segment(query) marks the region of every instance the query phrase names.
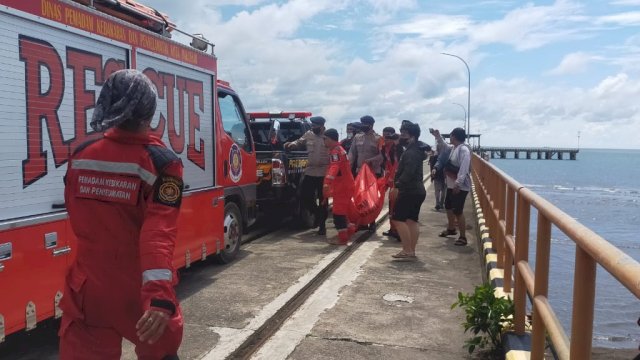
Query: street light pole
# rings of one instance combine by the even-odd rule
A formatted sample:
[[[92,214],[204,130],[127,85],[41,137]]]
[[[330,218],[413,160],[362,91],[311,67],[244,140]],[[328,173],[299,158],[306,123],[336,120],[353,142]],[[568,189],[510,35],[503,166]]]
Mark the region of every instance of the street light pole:
[[[577,134],[578,146],[578,150],[580,147],[580,137],[581,133],[579,130]]]
[[[457,58],[463,62],[467,69],[468,73],[468,94],[467,115],[467,128],[466,130],[468,138],[467,137],[467,142],[470,142],[470,136],[469,138],[470,132],[470,95],[471,91],[470,86],[470,82],[471,78],[470,71],[469,67],[465,60],[458,56],[453,54],[445,53],[444,52],[440,54],[454,57]]]
[[[467,112],[464,106],[463,105],[458,103],[452,102],[452,104],[460,106],[464,112],[464,119],[463,119],[465,124],[466,124],[467,116]]]

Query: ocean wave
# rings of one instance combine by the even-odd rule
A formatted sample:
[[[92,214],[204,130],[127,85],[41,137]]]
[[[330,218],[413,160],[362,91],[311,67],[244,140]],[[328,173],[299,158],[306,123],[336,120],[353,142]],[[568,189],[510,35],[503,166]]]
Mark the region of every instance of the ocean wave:
[[[553,189],[558,190],[577,190],[577,187],[568,187],[560,185],[553,185]]]
[[[550,242],[556,244],[569,245],[573,245],[575,244],[574,241],[568,238],[559,238],[551,237]],[[537,240],[533,240],[534,242]]]
[[[523,186],[541,194],[555,191],[566,192],[576,192],[576,195],[598,195],[611,196],[609,195],[617,196],[619,195],[630,198],[629,201],[636,202],[640,197],[640,189],[634,188],[619,188],[611,187],[589,186],[573,186],[566,184],[555,184],[551,185],[537,184],[532,184],[522,183]]]
[[[605,238],[606,242],[607,241],[617,248],[623,250],[640,250],[640,244],[632,243],[614,243],[609,240]],[[552,244],[556,244],[566,246],[576,246],[575,242],[571,239],[566,237],[561,238],[551,237],[550,241]],[[530,236],[534,244],[536,241],[535,236],[537,235],[533,232]]]
[[[640,337],[635,337],[630,335],[624,336],[620,336],[614,335],[610,336],[604,335],[594,335],[592,339],[598,341],[619,342],[635,342],[640,341]]]
[[[612,188],[608,187],[588,186],[571,186],[554,184],[552,187],[553,190],[568,191],[574,191],[580,193],[592,195],[592,194],[609,195],[619,195],[628,196],[632,198],[636,198],[640,197],[640,190],[632,188]],[[545,186],[541,185],[536,187],[544,190]]]
[[[620,249],[631,249],[636,250],[640,249],[640,244],[615,244],[613,245]]]

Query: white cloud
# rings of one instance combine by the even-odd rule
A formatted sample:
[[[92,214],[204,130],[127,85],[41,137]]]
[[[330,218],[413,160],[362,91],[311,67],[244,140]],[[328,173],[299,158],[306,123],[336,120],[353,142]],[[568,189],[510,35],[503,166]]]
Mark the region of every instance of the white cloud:
[[[476,48],[483,45],[499,43],[509,45],[520,51],[534,49],[551,43],[571,40],[590,36],[581,29],[576,28],[576,24],[586,24],[590,18],[581,14],[583,6],[576,2],[565,0],[559,0],[551,5],[545,6],[536,6],[532,4],[527,4],[507,12],[503,18],[491,21],[483,21],[473,20],[466,15],[424,14],[419,14],[407,21],[388,26],[384,29],[390,33],[400,35],[414,35],[426,40],[444,40],[452,38],[465,39],[471,48]]]
[[[627,12],[610,15],[601,16],[595,19],[595,24],[610,24],[626,26],[636,26],[640,25],[640,11],[633,11],[631,12]]]
[[[609,2],[613,5],[632,6],[640,6],[640,0],[617,0],[615,1],[614,1]]]
[[[216,0],[215,3],[216,6],[222,6],[229,5],[242,6],[246,7],[255,6],[266,2],[268,0]]]
[[[449,38],[456,36],[463,36],[467,34],[472,24],[467,16],[454,16],[435,14],[422,14],[415,17],[409,22],[391,25],[386,28],[389,32],[396,34],[404,34],[417,35],[422,38],[433,39]]]
[[[629,79],[626,74],[617,74],[616,76],[608,77],[599,83],[596,87],[591,90],[596,98],[600,99],[608,97],[613,94],[619,93],[624,91]]]
[[[581,73],[587,70],[588,65],[592,62],[601,59],[601,57],[595,56],[587,53],[579,52],[568,54],[562,59],[559,65],[555,68],[549,71],[548,74],[553,75],[564,75]]]
[[[583,7],[579,4],[572,1],[559,0],[548,6],[536,6],[529,4],[511,11],[502,19],[480,24],[472,29],[469,35],[472,41],[482,44],[497,43],[509,44],[518,50],[530,50],[553,42],[566,41],[581,36],[579,29],[571,26],[586,20],[580,13]]]
[[[417,7],[417,0],[368,0],[369,5],[372,7],[373,13],[368,16],[369,20],[373,23],[378,24],[382,24],[388,21],[394,17],[398,11],[406,9],[413,9]]]
[[[630,78],[626,73],[605,78],[593,88],[570,88],[558,86],[550,87],[522,79],[507,80],[485,79],[472,91],[472,105],[477,104],[471,119],[472,132],[484,133],[482,142],[486,145],[521,145],[570,146],[578,131],[582,131],[584,146],[638,148],[640,144],[640,140],[623,135],[631,129],[640,129],[640,107],[629,101],[640,96],[640,78]],[[623,144],[615,143],[610,140],[624,137],[628,142]]]

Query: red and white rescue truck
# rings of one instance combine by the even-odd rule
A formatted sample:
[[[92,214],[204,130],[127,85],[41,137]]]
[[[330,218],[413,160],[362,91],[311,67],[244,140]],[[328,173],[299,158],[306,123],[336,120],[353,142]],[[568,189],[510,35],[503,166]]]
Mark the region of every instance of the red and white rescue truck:
[[[58,307],[66,271],[73,259],[76,240],[70,227],[64,207],[63,180],[69,156],[77,146],[96,135],[88,126],[97,96],[106,78],[114,71],[125,68],[134,68],[144,72],[157,87],[158,107],[152,123],[153,131],[183,160],[185,191],[181,211],[174,263],[177,269],[214,254],[223,262],[231,261],[239,250],[243,228],[255,221],[256,159],[245,111],[237,95],[228,84],[217,79],[217,59],[213,54],[213,45],[200,36],[192,36],[191,48],[171,40],[167,34],[176,28],[163,14],[130,0],[77,1],[61,0],[0,0],[0,342],[7,335],[23,329],[33,329],[39,321],[62,314]],[[93,185],[97,190],[118,192],[114,184],[102,183]]]

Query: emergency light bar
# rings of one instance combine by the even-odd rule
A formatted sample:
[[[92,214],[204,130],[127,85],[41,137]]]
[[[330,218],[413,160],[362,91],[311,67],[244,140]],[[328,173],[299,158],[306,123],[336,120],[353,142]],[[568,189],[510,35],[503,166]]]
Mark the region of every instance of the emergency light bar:
[[[277,113],[265,112],[249,112],[248,115],[250,120],[254,121],[257,119],[286,119],[293,120],[297,118],[308,118],[313,114],[310,112],[281,112]]]

